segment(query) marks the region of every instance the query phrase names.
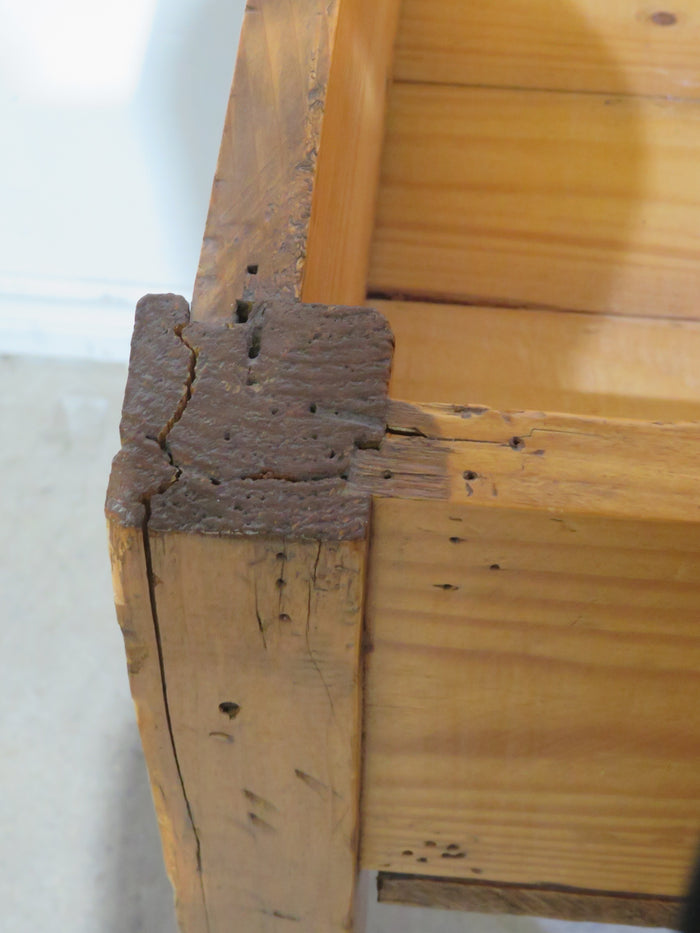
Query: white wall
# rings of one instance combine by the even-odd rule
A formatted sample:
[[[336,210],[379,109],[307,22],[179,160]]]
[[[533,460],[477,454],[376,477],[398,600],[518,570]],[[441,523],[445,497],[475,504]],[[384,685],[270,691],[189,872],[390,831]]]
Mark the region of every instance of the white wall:
[[[0,0],[0,353],[34,353],[126,360],[135,302],[145,292],[167,290],[191,296],[245,0],[122,0],[117,4],[80,0]]]

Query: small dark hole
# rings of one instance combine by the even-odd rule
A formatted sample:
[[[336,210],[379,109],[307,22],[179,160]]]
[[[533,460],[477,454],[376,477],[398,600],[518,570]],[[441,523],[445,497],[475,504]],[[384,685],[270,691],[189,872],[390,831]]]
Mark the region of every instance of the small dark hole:
[[[472,470],[468,470],[463,472],[463,477],[465,480],[472,481],[478,479],[478,473]]]
[[[483,874],[483,869],[477,867],[473,867],[470,869],[472,873],[478,875]]]
[[[270,409],[270,411],[272,415],[276,415],[277,414],[279,410],[277,407],[274,407]]]
[[[230,701],[224,701],[219,704],[219,711],[232,719],[236,718],[240,711],[240,707],[237,703]]]
[[[510,447],[514,449],[521,449],[525,446],[522,438],[517,436],[513,436],[508,442]]]
[[[413,855],[413,851],[411,850],[404,850],[402,853],[403,856],[411,856]]]
[[[281,560],[285,560],[287,555],[283,552],[278,552],[276,555],[276,559]]]
[[[318,437],[317,433],[312,433],[310,436],[312,440],[317,440],[318,438]]]
[[[449,851],[455,851],[459,850],[460,846],[457,844],[450,844],[445,848]]]
[[[251,264],[247,265],[247,273],[252,275],[256,275],[258,272],[258,265],[257,263],[255,264]]]
[[[279,621],[284,622],[286,623],[291,622],[291,617],[286,613],[280,613],[278,619],[279,617]]]
[[[276,581],[276,585],[278,589],[279,589],[283,588],[286,584],[285,580],[279,577]]]
[[[653,23],[660,26],[671,26],[676,24],[677,18],[675,14],[665,11],[660,11],[651,15],[650,18]]]
[[[230,441],[231,437],[230,431],[229,433],[228,431],[224,433],[224,438],[226,441]]]
[[[340,474],[340,478],[344,480],[348,480],[349,476],[349,472],[345,471],[344,472]]]
[[[210,481],[212,485],[218,486],[221,485],[221,481],[218,479],[214,477],[210,477]]]
[[[235,315],[237,323],[247,323],[252,307],[251,302],[239,300],[236,303]]]
[[[453,536],[449,538],[450,543],[456,544],[461,543],[464,539],[461,538],[456,536]]]
[[[452,591],[460,588],[456,585],[448,583],[443,583],[441,584],[433,584],[434,587],[446,591]]]
[[[309,407],[309,412],[312,413],[316,413],[317,409],[317,407],[316,403],[312,403]]]
[[[497,563],[491,564],[489,569],[492,570],[497,571],[501,569],[499,564]]]
[[[258,357],[261,347],[261,335],[259,331],[255,331],[252,336],[248,352],[249,359],[254,359]]]
[[[335,451],[333,450],[331,450],[328,455],[329,460],[330,459],[334,459],[336,455]]]
[[[391,471],[389,470],[385,470],[382,475],[384,479],[391,479],[393,475]]]
[[[429,860],[425,857],[418,857],[416,862],[425,863]]]

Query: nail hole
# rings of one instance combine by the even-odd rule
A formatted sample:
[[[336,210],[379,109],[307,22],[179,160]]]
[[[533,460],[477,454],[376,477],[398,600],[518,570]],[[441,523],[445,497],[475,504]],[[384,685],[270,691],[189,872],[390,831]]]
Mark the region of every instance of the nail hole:
[[[286,584],[285,580],[279,577],[276,581],[276,585],[278,589],[282,589]]]
[[[453,536],[449,538],[450,543],[456,544],[461,543],[464,539],[461,538],[457,536]]]
[[[232,719],[236,718],[240,711],[240,707],[237,703],[230,701],[224,701],[219,704],[219,711]]]
[[[329,460],[330,459],[334,459],[336,455],[335,451],[333,450],[331,450],[328,455]]]
[[[413,851],[411,850],[404,850],[402,853],[403,856],[411,856],[413,855]]]
[[[239,300],[236,303],[235,315],[237,323],[247,323],[252,307],[251,302]]]
[[[671,26],[677,24],[677,18],[675,14],[665,11],[660,11],[651,15],[650,19],[655,25],[662,26]]]
[[[221,481],[218,479],[214,477],[210,477],[210,481],[212,485],[218,486],[221,485]]]
[[[478,479],[478,473],[472,470],[468,470],[463,472],[463,477],[465,480],[472,481]]]
[[[312,413],[316,413],[317,409],[317,407],[316,403],[312,403],[309,407],[309,412]]]
[[[393,475],[391,470],[386,470],[384,471],[383,471],[382,475],[384,479],[391,479]]]
[[[228,431],[224,433],[224,440],[229,441],[230,441],[231,437],[230,431],[229,433]]]
[[[291,622],[291,617],[286,613],[280,613],[278,618],[281,622],[285,622],[286,623]]]
[[[459,850],[460,846],[457,844],[450,844],[445,848],[449,851],[455,851]]]
[[[497,571],[501,569],[500,565],[497,563],[493,563],[495,564],[490,565],[490,570]]]
[[[247,265],[247,273],[251,275],[256,275],[258,272],[258,265],[256,262],[255,264],[251,264]]]
[[[511,448],[516,449],[521,449],[525,446],[522,438],[517,436],[513,436],[508,443]]]
[[[425,863],[429,860],[425,857],[418,857],[416,862]]]
[[[448,583],[443,583],[441,584],[433,584],[434,587],[441,589],[445,591],[451,591],[458,590],[459,586]]]
[[[248,355],[249,359],[254,359],[258,357],[261,347],[261,334],[259,330],[255,330],[252,335],[248,351]]]
[[[274,407],[270,409],[270,411],[272,415],[276,415],[277,414],[279,410],[277,407]]]
[[[276,559],[281,560],[285,560],[287,555],[283,552],[278,552],[276,555]]]

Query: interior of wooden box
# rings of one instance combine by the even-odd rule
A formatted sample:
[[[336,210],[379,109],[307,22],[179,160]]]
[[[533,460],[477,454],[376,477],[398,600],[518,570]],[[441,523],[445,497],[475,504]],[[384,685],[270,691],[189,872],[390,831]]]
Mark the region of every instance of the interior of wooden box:
[[[447,0],[403,0],[387,109],[379,191],[370,253],[367,300],[387,314],[397,339],[391,396],[408,400],[477,403],[504,409],[535,409],[648,420],[691,420],[700,417],[700,263],[698,157],[700,146],[700,68],[696,52],[700,38],[700,2],[664,9],[640,2],[502,0],[478,5]]]

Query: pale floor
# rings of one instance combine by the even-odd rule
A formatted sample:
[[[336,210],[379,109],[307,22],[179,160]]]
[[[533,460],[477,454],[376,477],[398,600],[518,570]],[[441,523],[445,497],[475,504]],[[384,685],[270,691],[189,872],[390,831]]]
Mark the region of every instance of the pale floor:
[[[0,658],[0,905],[0,930],[13,933],[175,933],[170,891],[161,863],[157,831],[128,688],[120,634],[114,617],[102,505],[110,461],[118,445],[117,426],[126,369],[122,365],[0,357],[0,436],[4,438],[0,452]],[[370,904],[368,933],[539,933],[588,933],[628,929],[520,918],[491,917]]]

